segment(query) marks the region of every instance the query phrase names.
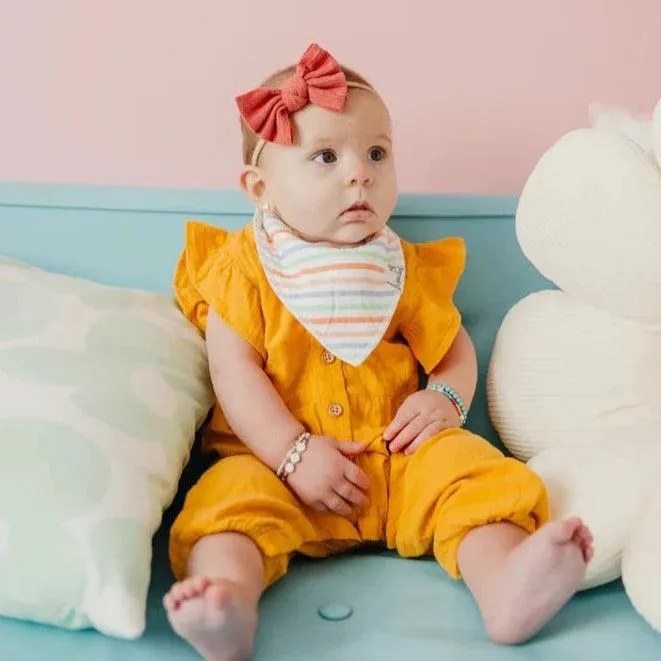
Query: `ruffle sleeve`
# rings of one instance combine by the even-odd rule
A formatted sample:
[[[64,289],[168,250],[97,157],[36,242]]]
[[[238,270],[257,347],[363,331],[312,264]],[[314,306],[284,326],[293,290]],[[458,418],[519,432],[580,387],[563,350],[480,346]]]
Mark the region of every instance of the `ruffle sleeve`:
[[[400,330],[427,375],[438,365],[452,344],[461,326],[461,315],[454,302],[454,294],[465,266],[466,249],[462,238],[447,238],[441,240],[420,244],[406,244],[406,282],[405,286],[406,302],[405,315]]]
[[[184,315],[203,333],[205,333],[209,308],[235,332],[265,358],[264,321],[260,303],[259,289],[246,273],[237,257],[236,236],[221,228],[195,221],[186,223],[185,244],[176,268],[173,285],[177,301]]]

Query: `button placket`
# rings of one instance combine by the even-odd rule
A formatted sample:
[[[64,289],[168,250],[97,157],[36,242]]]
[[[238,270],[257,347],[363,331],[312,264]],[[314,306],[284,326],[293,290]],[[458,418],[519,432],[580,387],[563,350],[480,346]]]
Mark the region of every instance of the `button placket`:
[[[316,406],[320,419],[323,434],[331,437],[344,439],[352,437],[349,410],[349,403],[343,371],[343,363],[331,352],[320,346],[315,359],[317,363],[316,371],[318,375]]]

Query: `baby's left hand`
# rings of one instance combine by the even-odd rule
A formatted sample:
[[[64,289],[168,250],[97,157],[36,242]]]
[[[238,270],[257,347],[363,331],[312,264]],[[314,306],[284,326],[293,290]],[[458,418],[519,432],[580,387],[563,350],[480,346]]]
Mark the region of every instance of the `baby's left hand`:
[[[458,427],[460,423],[460,415],[450,400],[441,393],[431,390],[421,390],[412,394],[403,402],[389,426],[384,430],[384,437],[392,453],[405,449],[404,454],[411,455],[424,442],[436,434],[447,428]]]

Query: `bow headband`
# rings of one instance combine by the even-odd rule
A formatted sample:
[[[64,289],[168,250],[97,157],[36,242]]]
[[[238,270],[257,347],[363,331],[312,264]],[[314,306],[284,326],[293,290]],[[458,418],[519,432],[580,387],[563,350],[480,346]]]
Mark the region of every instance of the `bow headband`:
[[[292,116],[310,103],[337,112],[341,111],[346,103],[349,87],[361,88],[373,92],[372,88],[366,85],[347,81],[344,73],[335,59],[326,51],[313,42],[297,63],[295,73],[286,80],[280,88],[259,87],[237,97],[236,101],[242,118],[249,128],[260,138],[252,156],[252,162],[254,166],[266,141],[286,145],[294,145]]]

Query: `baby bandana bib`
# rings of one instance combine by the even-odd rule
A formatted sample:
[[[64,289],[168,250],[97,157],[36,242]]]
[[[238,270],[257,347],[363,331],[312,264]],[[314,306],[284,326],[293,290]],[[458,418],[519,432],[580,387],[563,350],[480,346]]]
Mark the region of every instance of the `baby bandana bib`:
[[[354,366],[360,365],[380,342],[390,323],[403,289],[405,272],[404,259],[400,238],[390,228],[384,228],[368,242],[357,246],[338,246],[323,242],[307,242],[299,237],[275,215],[257,211],[254,220],[254,231],[258,252],[268,280],[275,293],[291,313],[322,346],[338,358]]]

